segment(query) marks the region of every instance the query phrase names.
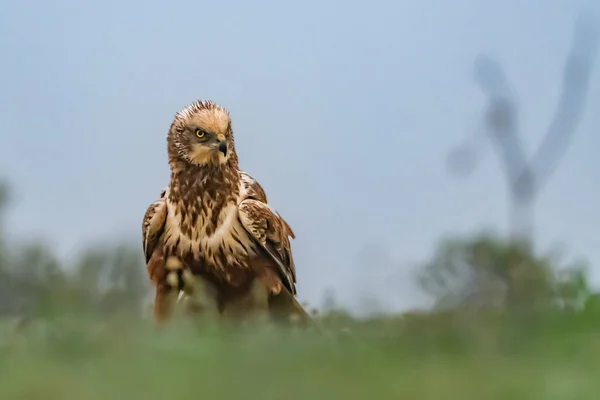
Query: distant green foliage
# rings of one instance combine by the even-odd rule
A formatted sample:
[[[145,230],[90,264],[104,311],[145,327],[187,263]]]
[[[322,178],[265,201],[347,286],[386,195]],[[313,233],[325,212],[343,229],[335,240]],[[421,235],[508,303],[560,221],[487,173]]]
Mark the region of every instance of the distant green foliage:
[[[54,316],[64,314],[91,314],[108,315],[117,314],[139,317],[142,313],[149,287],[148,281],[139,244],[95,245],[92,249],[83,252],[73,265],[62,265],[50,247],[43,243],[31,242],[16,246],[11,242],[10,250],[6,244],[5,230],[0,228],[0,316]],[[2,222],[8,199],[8,190],[6,185],[0,185],[0,222]]]
[[[418,280],[422,288],[436,299],[436,308],[496,308],[512,310],[559,308],[583,308],[592,294],[586,275],[587,264],[581,263],[561,264],[556,254],[540,256],[534,255],[529,246],[488,235],[479,235],[474,237],[462,238],[448,238],[441,243],[432,258],[420,268]]]

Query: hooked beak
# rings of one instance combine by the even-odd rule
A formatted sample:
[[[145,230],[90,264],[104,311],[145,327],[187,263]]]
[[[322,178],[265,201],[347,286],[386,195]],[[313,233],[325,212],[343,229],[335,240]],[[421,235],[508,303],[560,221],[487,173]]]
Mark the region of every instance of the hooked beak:
[[[220,142],[218,146],[218,150],[223,153],[224,156],[228,155],[227,154],[227,142],[224,140]]]

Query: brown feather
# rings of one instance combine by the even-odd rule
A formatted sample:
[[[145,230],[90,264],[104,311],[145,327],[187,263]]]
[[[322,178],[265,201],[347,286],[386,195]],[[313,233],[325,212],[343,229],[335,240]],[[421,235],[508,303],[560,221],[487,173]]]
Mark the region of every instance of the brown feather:
[[[165,198],[166,190],[161,191],[159,199],[151,204],[146,211],[143,219],[142,228],[143,247],[145,256],[146,263],[148,263],[160,239],[166,219],[166,205]]]
[[[285,286],[292,294],[296,294],[295,281],[295,272],[289,256],[290,252],[290,244],[282,218],[275,214],[263,203],[257,200],[251,199],[242,200],[239,206],[239,217],[244,227],[272,260]]]
[[[268,206],[266,193],[259,183],[239,168],[231,122],[227,110],[207,100],[194,103],[177,113],[167,136],[167,146],[171,177],[167,191],[146,212],[143,225],[144,247],[149,275],[157,286],[157,297],[162,289],[161,280],[166,280],[164,263],[167,258],[173,256],[182,261],[182,267],[209,283],[214,288],[221,312],[234,308],[233,303],[251,304],[251,308],[260,308],[257,295],[256,282],[261,282],[272,299],[280,297],[289,300],[273,304],[291,304],[286,312],[297,313],[304,309],[293,299],[296,292],[296,273],[289,240],[295,236],[288,223]],[[228,151],[222,154],[215,149],[224,139]],[[249,302],[241,301],[249,297],[254,301]],[[284,293],[288,293],[294,301],[290,301]],[[287,308],[279,306],[279,312]],[[161,254],[154,259],[154,253]]]

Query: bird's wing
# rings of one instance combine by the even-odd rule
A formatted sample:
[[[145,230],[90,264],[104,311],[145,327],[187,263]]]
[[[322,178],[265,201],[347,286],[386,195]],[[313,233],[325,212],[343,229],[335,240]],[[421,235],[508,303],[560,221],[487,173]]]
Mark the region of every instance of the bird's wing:
[[[142,227],[143,247],[146,263],[148,263],[159,241],[161,235],[164,229],[167,214],[166,197],[166,190],[162,190],[159,199],[151,204],[146,211],[143,220]]]
[[[296,272],[291,250],[290,238],[295,237],[291,228],[285,220],[268,206],[265,193],[261,186],[247,174],[241,172],[243,197],[238,206],[239,216],[241,223],[251,236],[266,252],[275,263],[283,283],[292,294],[296,295]]]

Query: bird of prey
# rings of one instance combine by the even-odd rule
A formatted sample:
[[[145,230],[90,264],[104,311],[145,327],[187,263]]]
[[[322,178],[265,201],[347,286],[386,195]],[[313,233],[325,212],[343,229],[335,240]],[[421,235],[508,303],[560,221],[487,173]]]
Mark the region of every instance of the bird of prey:
[[[198,282],[203,282],[215,309],[221,315],[230,309],[246,313],[250,310],[261,310],[272,317],[284,317],[294,319],[306,325],[313,322],[296,299],[296,273],[289,240],[294,237],[294,233],[286,221],[268,205],[266,195],[261,185],[248,174],[239,169],[230,116],[227,110],[211,101],[196,101],[177,112],[167,135],[167,152],[171,172],[169,185],[146,211],[142,225],[143,245],[148,273],[156,288],[154,314],[156,320],[163,320],[169,315],[174,298],[180,291],[191,293]]]

